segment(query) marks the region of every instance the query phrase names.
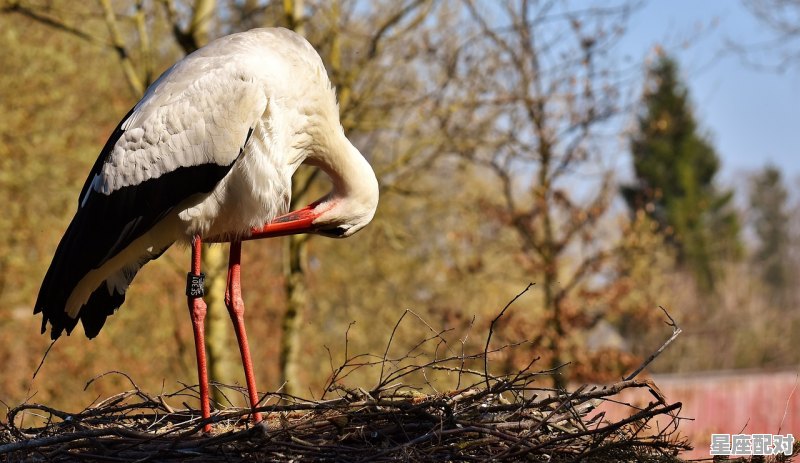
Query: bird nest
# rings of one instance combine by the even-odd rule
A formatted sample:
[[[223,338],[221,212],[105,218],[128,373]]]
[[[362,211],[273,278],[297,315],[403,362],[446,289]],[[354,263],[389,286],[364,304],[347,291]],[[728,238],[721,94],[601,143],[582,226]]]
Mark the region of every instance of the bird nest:
[[[649,382],[632,380],[605,387],[582,388],[575,392],[525,398],[530,376],[523,374],[493,379],[489,387],[478,385],[454,392],[432,395],[404,393],[396,388],[376,391],[342,390],[343,396],[333,400],[310,402],[297,400],[287,404],[259,407],[266,419],[255,426],[247,419],[248,410],[228,409],[212,414],[213,432],[201,432],[207,421],[200,418],[198,410],[173,408],[169,402],[183,399],[189,390],[174,394],[153,396],[136,389],[121,393],[78,413],[69,414],[43,405],[25,404],[12,409],[0,435],[0,454],[8,461],[274,461],[489,461],[574,461],[590,458],[594,461],[676,461],[673,455],[689,446],[674,437],[676,426],[655,432],[650,423],[660,415],[674,419],[680,404],[666,404]],[[621,421],[609,422],[600,414],[587,418],[598,401],[608,400],[626,388],[646,388],[656,400]],[[45,425],[27,428],[13,424],[22,413],[34,413],[48,419]]]
[[[394,333],[408,312],[399,319],[383,355],[345,355],[345,362],[333,371],[325,393],[332,398],[310,401],[278,393],[266,394],[257,407],[265,419],[253,425],[249,409],[233,408],[218,409],[209,419],[202,419],[199,412],[186,404],[197,399],[197,387],[186,387],[176,393],[155,395],[144,392],[131,380],[132,389],[113,396],[73,414],[39,404],[23,404],[10,410],[5,423],[0,422],[0,457],[6,461],[275,461],[328,461],[347,462],[370,461],[677,461],[677,452],[691,448],[678,434],[680,403],[668,403],[652,382],[631,377],[610,386],[584,386],[570,392],[540,387],[542,377],[554,372],[533,370],[534,362],[514,374],[492,375],[489,368],[490,356],[513,345],[490,349],[491,333],[508,306],[491,323],[484,350],[471,354],[440,346],[445,342],[441,332],[434,332],[398,359],[388,355]],[[621,405],[620,392],[634,388],[649,392],[649,404],[630,407],[626,418],[610,419],[597,408],[605,402]],[[346,387],[345,380],[353,371],[365,368],[379,369],[377,385],[367,389]],[[445,373],[457,379],[456,387],[445,393],[423,383],[434,373]],[[433,360],[423,360],[413,353],[432,343]],[[223,393],[242,392],[240,388],[216,385]],[[420,377],[424,378],[422,387],[409,385]],[[211,422],[212,432],[202,431]],[[40,424],[30,424],[35,416]],[[679,330],[675,325],[672,340]]]

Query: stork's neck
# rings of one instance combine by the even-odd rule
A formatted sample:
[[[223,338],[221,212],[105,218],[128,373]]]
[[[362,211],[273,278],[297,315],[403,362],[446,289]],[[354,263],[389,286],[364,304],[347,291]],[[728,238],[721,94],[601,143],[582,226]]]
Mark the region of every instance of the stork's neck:
[[[317,144],[310,151],[304,162],[321,168],[331,179],[333,184],[333,192],[304,208],[293,211],[278,218],[273,222],[261,228],[254,230],[250,238],[260,238],[301,233],[315,233],[327,236],[341,238],[349,236],[359,231],[371,221],[376,211],[379,193],[377,179],[371,167],[360,153],[346,138],[340,129],[338,132],[327,132],[333,139],[334,143],[324,137],[314,138],[327,142]]]
[[[378,196],[378,183],[374,172],[372,168],[363,156],[349,141],[343,134],[337,133],[329,138],[327,146],[316,150],[309,156],[307,163],[320,167],[330,178],[333,184],[331,199],[346,199],[369,205],[376,205]]]

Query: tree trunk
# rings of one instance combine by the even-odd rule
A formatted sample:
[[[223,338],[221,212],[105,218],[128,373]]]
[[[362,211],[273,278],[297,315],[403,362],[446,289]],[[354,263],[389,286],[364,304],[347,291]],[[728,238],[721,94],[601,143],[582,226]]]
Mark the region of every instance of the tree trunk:
[[[283,392],[292,395],[297,395],[299,383],[296,373],[297,363],[297,342],[299,338],[299,329],[302,313],[307,304],[307,290],[305,276],[306,268],[305,264],[308,235],[291,235],[285,240],[284,255],[284,281],[286,297],[286,309],[282,322],[282,339],[280,349],[279,365],[281,374],[281,382],[284,386]],[[287,27],[304,36],[303,13],[303,0],[284,0],[283,4]],[[312,173],[307,170],[299,170],[293,178],[291,208],[293,210],[307,202],[306,194]]]
[[[555,287],[558,282],[558,273],[559,263],[555,226],[553,222],[553,206],[551,200],[553,192],[553,186],[551,176],[551,164],[553,157],[551,150],[552,146],[544,136],[545,132],[545,126],[540,111],[535,119],[540,138],[539,147],[541,164],[538,177],[538,200],[541,204],[542,216],[542,225],[544,237],[542,244],[543,284],[543,303],[545,308],[550,314],[547,325],[548,337],[550,341],[551,357],[550,368],[554,370],[551,376],[554,388],[563,389],[566,385],[564,373],[561,369],[556,370],[563,362],[562,341],[564,333],[561,317],[561,301],[554,295]]]
[[[285,393],[293,395],[297,395],[299,383],[297,375],[297,349],[299,337],[299,328],[302,312],[307,305],[307,290],[305,279],[307,245],[308,235],[293,235],[286,238],[284,271],[286,298],[286,309],[282,322],[282,329],[283,335],[280,350],[280,365],[281,377]]]

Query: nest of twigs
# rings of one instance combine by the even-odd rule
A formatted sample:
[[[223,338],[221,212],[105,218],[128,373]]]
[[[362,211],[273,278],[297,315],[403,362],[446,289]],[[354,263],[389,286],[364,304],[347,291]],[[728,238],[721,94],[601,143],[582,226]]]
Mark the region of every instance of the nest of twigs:
[[[650,422],[658,416],[671,416],[681,404],[666,404],[648,383],[632,380],[603,388],[589,389],[532,400],[522,399],[525,377],[494,381],[490,387],[471,387],[455,393],[432,395],[405,394],[398,391],[347,391],[343,397],[331,400],[259,407],[267,414],[263,423],[253,426],[242,409],[220,410],[212,416],[213,430],[209,435],[202,432],[204,423],[196,409],[175,409],[168,404],[180,398],[178,394],[151,396],[139,390],[131,390],[108,399],[81,412],[70,414],[32,403],[14,408],[0,437],[0,454],[8,461],[277,461],[560,461],[674,461],[677,453],[688,445],[673,438],[674,428],[651,433]],[[621,390],[633,387],[649,388],[655,400],[626,419],[616,422],[604,422],[601,415],[586,419],[598,400],[609,399]],[[48,418],[46,425],[26,429],[13,424],[21,413],[35,413]],[[510,401],[503,398],[508,394],[519,399]]]
[[[334,369],[324,397],[311,401],[276,393],[264,395],[258,407],[265,419],[255,426],[249,419],[250,410],[228,408],[215,411],[207,421],[186,404],[187,399],[197,400],[196,387],[187,387],[173,394],[150,395],[131,382],[133,389],[97,403],[78,413],[68,413],[37,404],[23,404],[10,410],[6,423],[0,423],[0,456],[7,461],[106,461],[129,462],[154,461],[334,461],[338,462],[391,461],[676,461],[677,453],[690,447],[677,433],[680,403],[669,404],[652,383],[631,377],[610,386],[581,387],[571,392],[553,390],[535,385],[548,372],[532,371],[531,366],[514,374],[496,375],[489,374],[488,356],[510,346],[490,349],[492,329],[505,310],[492,322],[484,350],[471,354],[444,346],[443,332],[435,332],[398,358],[388,356],[394,331],[382,356],[359,355],[348,357],[340,367]],[[595,410],[603,401],[620,402],[617,396],[623,389],[643,388],[652,398],[647,406],[631,406],[629,417],[614,422]],[[377,384],[369,389],[345,387],[344,381],[352,371],[365,368],[379,369]],[[441,393],[425,380],[437,372],[455,376],[458,380],[453,392]],[[433,342],[433,360],[423,360],[414,353]],[[422,387],[410,385],[413,378],[425,378]],[[203,428],[210,420],[213,431],[204,434]],[[24,426],[35,418],[42,424]],[[231,392],[241,389],[216,385]]]

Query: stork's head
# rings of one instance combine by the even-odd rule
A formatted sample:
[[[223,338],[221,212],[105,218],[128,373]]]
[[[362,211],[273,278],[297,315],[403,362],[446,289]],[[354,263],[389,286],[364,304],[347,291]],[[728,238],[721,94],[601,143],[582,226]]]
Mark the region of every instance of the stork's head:
[[[334,188],[329,194],[305,207],[279,217],[261,229],[253,231],[252,238],[278,236],[305,233],[312,233],[335,238],[343,238],[351,236],[363,228],[372,220],[378,204],[379,192],[377,179],[370,165],[356,148],[342,135],[343,142],[339,144],[339,149],[322,152],[316,152],[309,156],[304,163],[321,168],[331,179]]]
[[[377,205],[377,186],[374,196],[361,198],[347,196],[341,197],[331,194],[311,206],[311,214],[317,217],[312,223],[314,233],[333,238],[343,238],[351,236],[367,225],[373,218]]]

